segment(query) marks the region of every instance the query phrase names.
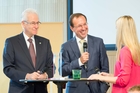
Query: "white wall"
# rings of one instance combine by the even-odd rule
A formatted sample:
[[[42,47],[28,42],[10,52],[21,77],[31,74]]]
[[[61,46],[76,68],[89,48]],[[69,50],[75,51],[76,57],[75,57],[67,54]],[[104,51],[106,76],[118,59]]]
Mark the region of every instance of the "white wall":
[[[137,30],[138,32],[139,38],[140,40],[140,0],[73,0],[73,12],[80,12],[86,15],[88,19],[89,30],[89,34],[100,37],[104,39],[104,43],[107,44],[114,44],[116,43],[115,38],[116,40],[116,35],[115,22],[117,19],[119,17],[123,15],[129,15],[133,17],[135,21]]]
[[[63,22],[64,24],[64,34],[63,39],[64,37],[64,43],[67,39],[67,0],[0,0],[0,23],[20,23],[21,19],[21,15],[22,11],[26,9],[27,8],[32,8],[36,9],[39,15],[40,20],[42,23],[45,22]]]

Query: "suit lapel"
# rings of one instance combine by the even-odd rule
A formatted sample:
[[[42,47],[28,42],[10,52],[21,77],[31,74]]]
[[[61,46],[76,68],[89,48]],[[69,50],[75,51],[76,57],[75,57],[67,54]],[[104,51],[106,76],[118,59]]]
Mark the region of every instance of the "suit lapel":
[[[41,54],[40,56],[42,50],[41,45],[42,47],[42,41],[40,41],[40,40],[35,34],[34,39],[35,37],[36,50],[36,69],[39,68],[40,65],[39,60],[41,60],[40,58]]]
[[[71,48],[76,57],[79,58],[80,54],[81,56],[78,45],[77,44],[76,38],[74,37],[71,42],[70,45]]]
[[[33,66],[32,62],[28,48],[24,38],[23,34],[24,33],[20,34],[18,38],[20,39],[18,40],[21,47],[23,51],[27,57],[31,65]],[[21,50],[21,52],[22,52],[22,51]]]

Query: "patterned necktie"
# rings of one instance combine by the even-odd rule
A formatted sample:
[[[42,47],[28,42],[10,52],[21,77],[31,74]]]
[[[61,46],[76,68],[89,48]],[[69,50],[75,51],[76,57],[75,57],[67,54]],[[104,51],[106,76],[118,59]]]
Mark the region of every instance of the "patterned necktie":
[[[83,44],[85,41],[86,40],[81,40],[79,41],[80,43],[80,53],[82,54],[84,52],[83,48]]]
[[[34,67],[35,67],[36,60],[35,49],[34,51],[34,46],[32,42],[32,39],[29,38],[28,40],[30,44],[29,45],[29,50],[30,54]]]

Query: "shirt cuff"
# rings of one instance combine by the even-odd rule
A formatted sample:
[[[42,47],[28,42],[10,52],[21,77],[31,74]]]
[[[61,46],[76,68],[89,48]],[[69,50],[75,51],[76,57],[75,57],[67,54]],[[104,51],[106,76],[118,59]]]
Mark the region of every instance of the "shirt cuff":
[[[85,65],[81,62],[80,58],[78,59],[79,65],[80,66]]]

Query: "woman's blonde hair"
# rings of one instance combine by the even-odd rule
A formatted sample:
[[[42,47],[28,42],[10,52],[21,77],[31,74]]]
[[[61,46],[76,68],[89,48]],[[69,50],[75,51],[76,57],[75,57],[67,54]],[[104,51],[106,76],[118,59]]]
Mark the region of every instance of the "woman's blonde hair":
[[[117,19],[116,24],[117,31],[116,42],[117,52],[116,56],[119,61],[119,57],[120,51],[123,46],[127,46],[129,49],[131,53],[133,61],[135,62],[133,63],[140,65],[140,46],[137,34],[136,29],[135,23],[132,17],[130,16],[124,15],[126,16],[122,16]]]

